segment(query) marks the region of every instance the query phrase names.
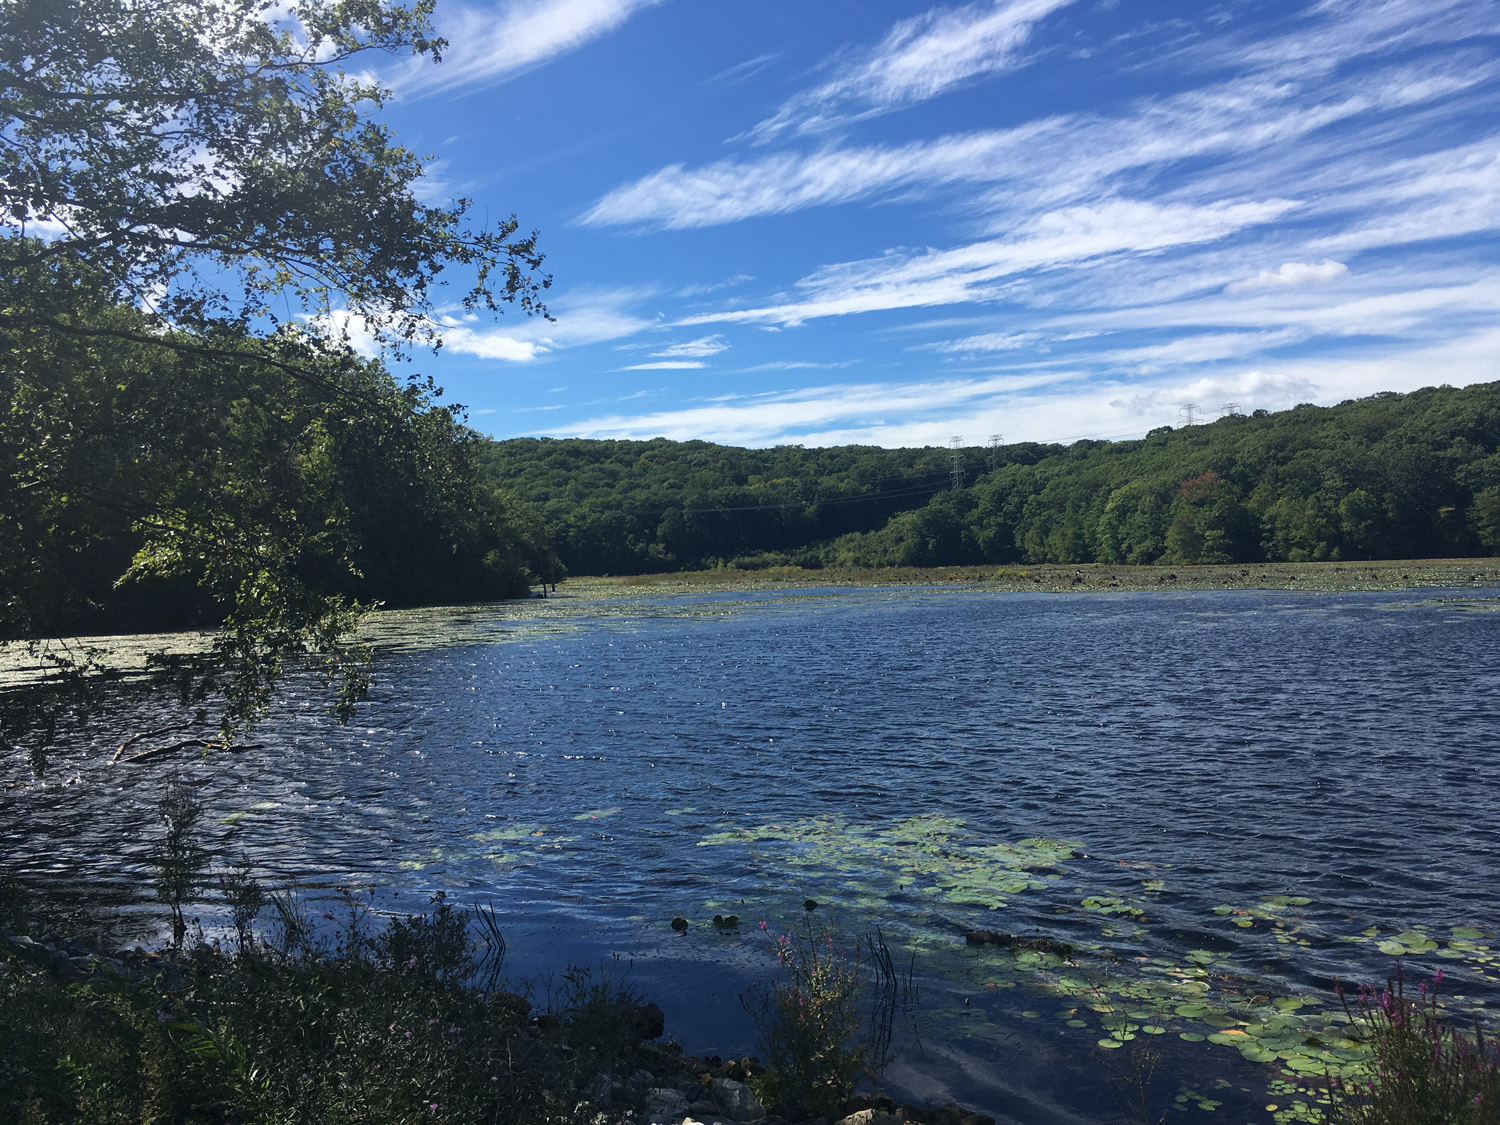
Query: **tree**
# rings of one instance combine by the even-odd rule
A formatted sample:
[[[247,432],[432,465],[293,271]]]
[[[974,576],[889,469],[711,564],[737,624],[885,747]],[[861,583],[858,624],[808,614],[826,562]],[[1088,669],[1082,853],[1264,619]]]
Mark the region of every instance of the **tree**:
[[[0,266],[16,277],[59,257],[89,264],[126,296],[175,324],[275,322],[306,313],[359,315],[385,339],[429,337],[436,282],[450,266],[472,270],[462,304],[495,310],[503,299],[533,311],[546,280],[530,275],[542,263],[532,236],[518,238],[514,217],[487,231],[468,228],[466,199],[445,207],[420,202],[414,191],[424,165],[370,117],[387,96],[379,85],[350,76],[343,66],[368,53],[406,51],[439,59],[443,43],[429,34],[430,0],[406,8],[369,0],[0,0],[0,215],[15,235],[0,245]],[[7,318],[65,328],[49,310],[24,307],[8,309]]]
[[[129,581],[165,583],[207,607],[221,626],[211,653],[191,661],[163,660],[157,670],[177,676],[190,696],[223,693],[223,737],[263,709],[286,659],[316,652],[340,681],[345,712],[364,687],[363,652],[348,640],[380,562],[368,541],[373,513],[389,512],[393,498],[470,575],[517,574],[527,548],[492,540],[504,506],[480,486],[458,419],[434,403],[431,382],[403,387],[352,353],[344,332],[354,322],[394,349],[437,340],[445,271],[462,275],[457,304],[494,312],[507,302],[543,316],[541,254],[513,217],[487,229],[469,225],[465,199],[440,207],[417,198],[423,164],[373,119],[388,92],[345,69],[373,51],[439,58],[444,44],[429,29],[430,0],[407,7],[371,0],[0,0],[0,381],[7,410],[0,422],[0,643],[23,642],[53,670],[41,685],[0,694],[0,737],[30,729],[36,749],[71,710],[90,705],[89,685],[103,669],[86,650],[49,643],[112,586]],[[380,448],[384,477],[355,473],[356,452]]]

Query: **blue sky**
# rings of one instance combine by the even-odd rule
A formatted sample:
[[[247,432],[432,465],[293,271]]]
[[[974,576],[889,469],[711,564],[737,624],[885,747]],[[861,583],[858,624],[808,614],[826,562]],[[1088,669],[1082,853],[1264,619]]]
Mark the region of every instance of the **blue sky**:
[[[414,359],[489,434],[714,440],[740,445],[931,444],[1130,437],[1179,421],[1188,402],[1212,419],[1230,402],[1247,411],[1500,378],[1500,4],[1490,0],[1177,0],[997,0],[935,5],[860,0],[438,0],[437,22],[452,44],[440,67],[393,61],[383,75],[396,94],[384,117],[409,148],[434,157],[424,191],[474,198],[476,216],[511,214],[539,232],[555,282],[549,301],[556,320],[446,318],[442,353]]]

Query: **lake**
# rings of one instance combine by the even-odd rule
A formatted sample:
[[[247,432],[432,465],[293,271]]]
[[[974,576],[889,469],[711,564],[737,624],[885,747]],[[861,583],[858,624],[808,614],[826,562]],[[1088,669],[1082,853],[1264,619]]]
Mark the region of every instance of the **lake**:
[[[382,614],[374,694],[346,728],[331,721],[315,684],[292,683],[280,714],[250,735],[255,748],[202,762],[192,753],[132,766],[108,762],[124,735],[169,723],[175,712],[158,700],[130,699],[116,724],[56,757],[41,786],[17,757],[0,769],[0,853],[5,869],[54,888],[87,883],[119,904],[122,938],[161,934],[148,886],[161,783],[175,772],[199,785],[219,852],[319,894],[350,881],[376,886],[386,909],[416,909],[437,889],[461,902],[492,901],[505,920],[514,977],[533,979],[538,1000],[569,962],[622,975],[666,1010],[668,1027],[689,1050],[750,1054],[755,1034],[738,996],[777,972],[759,922],[775,933],[811,913],[849,944],[879,926],[920,993],[897,1021],[899,1053],[882,1084],[905,1098],[955,1097],[994,1116],[1041,1125],[1114,1118],[1108,1071],[1146,1041],[1164,1054],[1155,1094],[1194,1117],[1284,1121],[1324,1076],[1358,1057],[1341,1036],[1333,981],[1381,983],[1398,956],[1420,979],[1441,966],[1451,1008],[1483,1017],[1500,1002],[1500,599],[1494,589],[1309,595],[1276,591],[1019,595],[953,587],[550,598],[545,601]],[[975,927],[1071,945],[1074,953],[965,943]],[[741,925],[719,930],[708,919],[733,913]]]

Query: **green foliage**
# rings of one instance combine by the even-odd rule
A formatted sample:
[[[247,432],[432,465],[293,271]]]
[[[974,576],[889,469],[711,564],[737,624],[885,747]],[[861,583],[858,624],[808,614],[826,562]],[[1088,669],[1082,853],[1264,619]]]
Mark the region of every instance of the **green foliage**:
[[[69,987],[41,968],[0,949],[0,1125],[40,1122],[136,1125],[144,1121],[213,1121],[417,1123],[485,1121],[513,1125],[545,1120],[566,1124],[591,1120],[599,1109],[582,1103],[582,1086],[604,1065],[633,1058],[640,1036],[631,1037],[634,998],[625,989],[591,984],[584,973],[549,1036],[527,1022],[512,999],[473,985],[496,948],[475,938],[476,914],[438,902],[430,912],[366,934],[358,912],[345,915],[345,940],[335,957],[310,939],[295,950],[272,950],[253,941],[241,956],[223,959],[202,949],[156,976],[135,980],[116,975]]]
[[[487,229],[470,226],[465,200],[443,207],[418,200],[423,164],[370,118],[387,94],[356,74],[368,51],[438,56],[427,4],[326,0],[3,0],[0,24],[0,460],[0,644],[21,642],[48,675],[0,698],[0,746],[24,737],[36,765],[61,727],[87,718],[102,669],[91,653],[51,642],[70,633],[205,625],[219,629],[209,654],[160,662],[190,701],[218,700],[224,739],[263,711],[287,662],[315,658],[345,717],[364,690],[368,651],[348,641],[364,606],[498,597],[518,592],[547,553],[534,528],[513,527],[516,510],[476,478],[472,435],[420,380],[398,385],[380,365],[359,360],[346,341],[352,330],[395,349],[430,336],[444,270],[462,273],[464,308],[498,310],[501,301],[543,314],[541,255],[512,218]]]
[[[869,1051],[861,1036],[863,979],[857,951],[851,955],[837,948],[832,931],[815,929],[810,914],[800,926],[775,938],[775,950],[783,975],[765,991],[753,989],[741,998],[759,1033],[757,1047],[766,1069],[761,1086],[771,1104],[788,1103],[832,1119],[859,1080],[870,1070]]]
[[[1500,1049],[1483,1035],[1476,1021],[1473,1037],[1445,1021],[1437,1001],[1441,973],[1414,998],[1406,995],[1399,962],[1396,979],[1384,991],[1363,990],[1353,1005],[1344,1000],[1356,1033],[1373,1047],[1373,1058],[1361,1080],[1334,1082],[1328,1119],[1332,1125],[1493,1125],[1500,1120]]]
[[[199,826],[205,808],[189,786],[174,778],[165,788],[159,805],[165,829],[162,839],[150,857],[156,872],[155,888],[158,901],[168,905],[172,915],[175,946],[180,946],[186,931],[183,906],[203,883],[203,874],[209,859],[208,853],[201,845]]]
[[[527,273],[540,265],[533,238],[517,238],[514,218],[486,231],[467,228],[465,200],[446,207],[422,203],[414,192],[424,165],[370,118],[387,93],[358,74],[370,52],[439,56],[442,45],[428,26],[431,3],[239,0],[6,0],[0,22],[0,106],[6,143],[0,151],[0,220],[19,234],[46,232],[46,240],[0,240],[0,270],[13,276],[61,261],[89,265],[132,301],[145,300],[167,323],[242,323],[301,309],[324,314],[346,307],[386,336],[409,339],[424,332],[438,274],[457,264],[473,278],[463,303],[493,308],[497,300],[516,300],[529,309],[542,286]],[[65,312],[28,305],[4,310],[10,322],[69,331]]]
[[[1500,551],[1500,383],[1373,396],[1335,406],[1228,416],[1208,425],[1154,430],[1141,440],[959,450],[966,488],[950,489],[950,449],[786,448],[746,450],[703,443],[518,440],[486,444],[480,459],[492,478],[554,521],[558,554],[573,573],[622,574],[729,566],[756,569],[776,565],[869,567],[1092,562],[1125,565],[1446,557]]]

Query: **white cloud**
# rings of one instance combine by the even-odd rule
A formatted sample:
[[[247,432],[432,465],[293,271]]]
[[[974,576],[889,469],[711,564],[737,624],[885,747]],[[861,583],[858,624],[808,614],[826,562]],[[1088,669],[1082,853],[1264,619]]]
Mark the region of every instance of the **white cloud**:
[[[664,229],[691,229],[858,199],[876,192],[906,185],[989,180],[1006,177],[1011,160],[1019,159],[1050,123],[1044,122],[1016,129],[950,136],[906,145],[829,149],[811,155],[779,154],[753,160],[724,160],[694,170],[674,164],[609,193],[580,218],[587,225],[653,224]]]
[[[650,353],[653,357],[669,359],[676,358],[705,358],[720,354],[731,346],[721,336],[716,334],[670,345],[660,350]]]
[[[617,369],[624,371],[655,370],[684,370],[701,369],[706,366],[703,362],[695,360],[665,360],[631,365]]]
[[[1493,379],[1493,356],[1500,351],[1500,329],[1493,328],[1448,341],[1372,353],[1257,363],[1204,376],[1188,369],[1172,372],[1153,380],[1124,382],[1086,370],[1024,371],[968,379],[818,386],[765,395],[726,396],[710,403],[638,416],[612,415],[589,419],[546,431],[560,437],[699,439],[759,447],[794,442],[807,445],[870,444],[886,446],[943,446],[953,434],[966,435],[975,446],[989,433],[1004,433],[1006,441],[1067,442],[1081,438],[1132,438],[1160,425],[1179,425],[1179,406],[1194,401],[1212,416],[1224,402],[1236,401],[1242,410],[1287,408],[1300,402],[1328,404],[1382,390],[1410,391],[1440,381],[1461,386]]]
[[[1326,259],[1317,263],[1289,262],[1283,264],[1275,270],[1265,269],[1251,277],[1229,284],[1225,291],[1230,293],[1250,290],[1309,284],[1334,279],[1348,272],[1347,266],[1340,262]]]
[[[424,59],[413,59],[388,80],[399,93],[413,97],[464,87],[488,85],[509,79],[617,29],[639,10],[657,4],[661,0],[509,0],[479,8],[458,4],[439,8],[439,30],[450,43],[439,66]]]
[[[1027,271],[1074,265],[1106,255],[1148,252],[1220,239],[1250,226],[1274,220],[1296,207],[1286,199],[1241,203],[1219,202],[1199,207],[1112,199],[1094,206],[1067,208],[1038,216],[1015,238],[989,240],[952,249],[871,259],[825,267],[798,283],[805,294],[801,299],[763,307],[702,314],[682,318],[678,324],[743,323],[799,324],[810,319],[861,312],[991,300],[1003,295],[1003,280]]]
[[[1122,182],[1169,169],[1195,157],[1225,161],[1254,154],[1257,165],[1226,168],[1233,181],[1218,194],[1244,193],[1249,179],[1257,191],[1277,189],[1277,180],[1264,165],[1264,154],[1303,165],[1285,183],[1323,178],[1326,194],[1343,194],[1355,186],[1340,177],[1370,157],[1368,138],[1345,139],[1348,150],[1307,149],[1296,142],[1339,125],[1440,102],[1495,78],[1500,64],[1472,59],[1439,59],[1368,69],[1338,80],[1297,80],[1250,74],[1169,96],[1139,99],[1118,115],[1078,114],[1050,116],[1005,129],[956,134],[899,145],[828,147],[809,154],[779,153],[748,159],[726,159],[695,168],[676,163],[610,191],[580,218],[587,225],[648,225],[668,229],[691,229],[875,197],[895,191],[928,191],[953,184],[990,183],[1002,185],[976,206],[1009,224],[1013,216],[1118,192]],[[1454,180],[1466,180],[1488,190],[1494,179],[1482,161],[1476,166],[1433,170],[1433,189],[1463,200]],[[1390,181],[1387,192],[1418,183],[1429,169],[1388,164],[1360,171],[1362,180],[1379,176]],[[1380,149],[1395,143],[1406,130],[1385,125]],[[1471,215],[1492,214],[1481,197],[1470,204]],[[1212,194],[1214,170],[1201,174],[1202,191]]]
[[[946,353],[1003,352],[1019,349],[1041,341],[1043,337],[1036,333],[985,333],[965,337],[957,340],[945,341],[919,346],[925,350],[930,350]]]
[[[772,116],[751,129],[749,136],[762,144],[789,130],[798,133],[818,133],[851,121],[887,112],[931,98],[981,76],[1015,66],[1035,23],[1073,0],[996,0],[955,9],[935,9],[896,24],[880,44],[840,65],[832,79],[793,97]]]
[[[483,359],[494,359],[512,362],[528,362],[550,349],[534,340],[520,340],[499,330],[478,330],[463,326],[453,326],[442,329],[443,346],[451,352],[470,355]]]

